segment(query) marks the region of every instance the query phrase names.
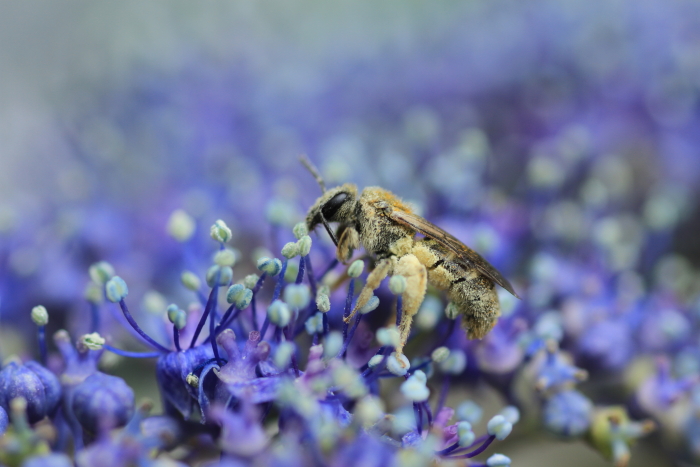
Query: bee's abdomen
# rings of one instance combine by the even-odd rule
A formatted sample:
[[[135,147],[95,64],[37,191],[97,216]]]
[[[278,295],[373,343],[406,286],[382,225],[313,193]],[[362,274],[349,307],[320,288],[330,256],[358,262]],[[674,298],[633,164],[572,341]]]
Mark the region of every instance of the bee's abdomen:
[[[483,338],[495,324],[500,314],[500,305],[493,281],[476,270],[456,261],[448,250],[432,239],[427,238],[415,242],[412,252],[428,270],[428,281],[437,288],[448,291],[449,297],[460,312],[463,318],[462,324],[470,339],[477,338]]]

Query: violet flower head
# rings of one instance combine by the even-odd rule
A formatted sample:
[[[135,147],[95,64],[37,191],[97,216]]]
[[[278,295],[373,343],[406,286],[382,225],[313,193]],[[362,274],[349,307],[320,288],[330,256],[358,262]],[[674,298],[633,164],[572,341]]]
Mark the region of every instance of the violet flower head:
[[[72,395],[72,410],[82,427],[89,433],[96,434],[103,430],[107,430],[125,425],[131,419],[134,409],[134,392],[121,378],[100,372],[95,372],[74,388]]]
[[[58,408],[62,396],[61,386],[57,377],[48,370],[36,362],[30,361],[23,364],[11,360],[0,372],[0,406],[8,413],[11,401],[19,397],[23,398],[27,404],[26,412],[29,423],[35,423],[48,416],[52,416]]]

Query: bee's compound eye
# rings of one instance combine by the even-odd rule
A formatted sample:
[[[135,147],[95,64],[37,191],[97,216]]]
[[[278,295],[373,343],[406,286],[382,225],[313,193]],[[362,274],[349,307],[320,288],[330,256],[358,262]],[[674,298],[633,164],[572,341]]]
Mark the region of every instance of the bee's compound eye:
[[[322,206],[322,213],[325,218],[328,219],[335,215],[342,204],[346,201],[348,197],[348,193],[342,192],[337,194]]]

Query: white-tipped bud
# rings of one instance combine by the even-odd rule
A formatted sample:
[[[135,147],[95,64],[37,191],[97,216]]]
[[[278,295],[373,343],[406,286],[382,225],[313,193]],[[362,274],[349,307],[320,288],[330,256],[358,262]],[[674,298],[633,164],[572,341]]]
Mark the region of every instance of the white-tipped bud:
[[[349,277],[354,278],[355,278],[359,277],[362,273],[364,269],[364,261],[358,259],[358,260],[354,261],[350,266],[347,273]]]
[[[501,415],[505,418],[505,420],[512,424],[516,424],[520,419],[520,412],[517,407],[510,405],[512,406],[507,406],[502,409],[499,413]]]
[[[417,327],[422,330],[428,331],[433,330],[439,321],[443,310],[441,301],[437,298],[427,294],[417,314],[415,322]]]
[[[316,298],[316,304],[318,308],[321,312],[325,313],[329,311],[331,307],[329,296],[326,294],[319,293]]]
[[[467,359],[466,355],[461,349],[456,349],[451,351],[448,357],[443,362],[439,364],[440,368],[444,373],[453,374],[457,375],[462,373],[466,367]]]
[[[310,251],[312,244],[312,240],[310,236],[306,235],[298,239],[297,243],[299,250],[299,254],[303,257],[308,255]]]
[[[235,284],[230,286],[227,292],[227,299],[228,303],[235,304],[236,308],[241,309],[241,310],[247,308],[251,302],[253,297],[253,291],[240,284]]]
[[[456,319],[459,315],[459,310],[456,305],[452,302],[450,302],[445,309],[445,313],[448,319]]]
[[[94,304],[98,304],[102,303],[104,296],[103,286],[100,285],[90,280],[86,286],[83,297],[88,301]]]
[[[496,415],[488,422],[487,427],[487,431],[489,435],[493,435],[499,440],[503,440],[509,435],[512,430],[512,424],[506,420],[503,415]]]
[[[313,335],[318,333],[319,334],[323,332],[323,313],[317,313],[310,317],[309,317],[305,323],[305,328],[308,334]]]
[[[108,299],[112,302],[117,303],[124,299],[128,294],[128,289],[127,285],[123,279],[118,276],[115,276],[108,280],[105,286],[106,295]]]
[[[39,305],[32,308],[31,313],[31,318],[34,323],[38,326],[45,326],[49,322],[49,317],[46,307]]]
[[[247,288],[252,290],[253,289],[254,289],[257,284],[259,277],[257,274],[250,274],[245,277],[243,281],[243,285]]]
[[[376,331],[376,338],[380,345],[384,346],[397,347],[400,343],[400,334],[398,330],[395,326],[390,326],[392,327],[380,328]]]
[[[404,276],[399,275],[395,275],[390,278],[389,284],[389,288],[392,293],[396,295],[401,294],[405,292],[407,286],[407,282]]]
[[[366,314],[374,310],[378,307],[380,302],[379,298],[374,295],[372,295],[364,306],[360,308],[359,312],[362,314]]]
[[[167,302],[164,296],[157,291],[149,290],[144,295],[142,301],[142,308],[146,311],[150,313],[160,315],[163,309],[167,307]]]
[[[198,291],[201,286],[201,282],[197,275],[190,271],[184,271],[181,275],[180,279],[182,284],[188,289],[192,291]]]
[[[97,333],[92,333],[90,334],[86,334],[80,337],[79,342],[81,344],[88,349],[93,350],[98,350],[102,349],[102,348],[105,343],[105,339]]]
[[[397,356],[396,352],[392,352],[387,361],[387,370],[393,374],[399,376],[403,376],[407,373],[410,368],[410,363],[406,356],[402,354],[399,356]]]
[[[232,233],[230,229],[223,220],[219,219],[211,226],[210,231],[211,238],[221,243],[226,243],[232,238]]]
[[[287,325],[291,318],[291,311],[287,305],[287,304],[279,300],[275,300],[270,305],[267,310],[267,314],[271,322],[279,327],[283,327]]]
[[[289,365],[291,361],[293,355],[296,351],[296,347],[294,343],[288,341],[284,341],[279,344],[273,358],[273,362],[277,368],[282,370],[286,369]]]
[[[425,375],[422,371],[418,370],[399,386],[401,391],[407,399],[416,402],[421,402],[425,401],[429,398],[430,392],[426,385],[426,379]]]
[[[281,251],[282,256],[283,256],[288,259],[291,259],[295,257],[299,254],[299,248],[297,243],[295,242],[289,242],[284,245],[284,246]]]
[[[483,409],[477,404],[470,400],[468,400],[458,405],[456,411],[456,415],[458,419],[463,421],[467,421],[472,424],[478,423],[481,419],[483,415]]]
[[[268,274],[268,276],[273,277],[280,273],[282,268],[282,264],[280,260],[276,258],[263,257],[257,260],[257,268],[262,271]]]
[[[472,425],[467,421],[459,421],[457,425],[458,443],[460,447],[469,447],[475,440],[475,435],[472,429]]]
[[[215,254],[213,259],[215,264],[222,267],[233,267],[235,264],[238,256],[235,250],[227,249],[217,251]]]
[[[176,240],[180,242],[185,242],[191,238],[195,230],[196,224],[193,218],[183,210],[175,210],[170,216],[167,225],[167,232]]]
[[[443,346],[439,347],[433,351],[431,355],[431,359],[436,363],[441,363],[445,361],[449,356],[450,355],[450,351],[447,347]]]
[[[186,377],[186,383],[190,385],[190,386],[194,388],[198,388],[199,384],[199,377],[193,373],[189,373]]]
[[[101,261],[91,265],[89,268],[89,275],[93,282],[102,285],[106,284],[115,274],[115,270],[111,264],[105,261]]]
[[[497,453],[489,457],[486,461],[487,467],[511,467],[511,459],[504,455]]]
[[[290,307],[298,309],[303,309],[309,304],[311,297],[309,287],[304,284],[291,284],[284,288],[284,300]]]
[[[305,223],[301,222],[296,224],[293,229],[293,233],[296,239],[298,240],[307,235],[308,235],[308,229]]]
[[[384,416],[385,408],[383,401],[378,396],[368,395],[359,400],[355,406],[354,415],[356,418],[357,422],[366,427],[374,425],[378,421]]]
[[[206,277],[206,281],[208,286],[213,288],[215,285],[224,286],[228,285],[231,281],[233,277],[233,273],[232,268],[228,267],[221,267],[217,265],[213,265],[207,270]]]
[[[335,357],[339,353],[342,348],[343,344],[343,337],[341,332],[337,331],[330,331],[324,339],[324,358],[329,359]]]
[[[185,311],[181,309],[175,304],[171,304],[166,308],[168,319],[178,330],[182,330],[186,326],[187,315]]]

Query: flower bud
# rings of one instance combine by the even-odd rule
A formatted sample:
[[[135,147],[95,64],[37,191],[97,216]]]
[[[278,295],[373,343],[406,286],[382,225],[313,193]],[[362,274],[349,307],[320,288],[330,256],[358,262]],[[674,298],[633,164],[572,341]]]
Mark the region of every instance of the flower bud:
[[[373,425],[384,416],[385,408],[383,401],[378,396],[368,395],[360,399],[357,403],[355,407],[354,415],[361,424],[366,427]]]
[[[276,258],[262,257],[257,261],[257,268],[262,271],[268,274],[268,276],[273,277],[280,273],[282,266],[282,264],[280,260]]]
[[[285,258],[290,259],[294,258],[295,257],[299,254],[299,249],[297,243],[293,242],[289,242],[284,245],[284,246],[281,251],[281,253]]]
[[[338,331],[330,331],[326,336],[324,340],[324,358],[328,359],[334,357],[339,353],[342,348],[343,344],[343,338],[342,334]]]
[[[44,306],[39,305],[32,308],[31,313],[31,317],[33,322],[38,326],[44,326],[48,324],[49,318],[48,312]]]
[[[473,443],[475,439],[475,435],[472,429],[472,425],[466,421],[462,421],[457,423],[458,443],[460,447],[469,447]]]
[[[364,267],[364,263],[363,261],[358,259],[352,263],[348,269],[348,276],[352,278],[356,278],[360,276],[362,274]]]
[[[190,239],[194,232],[196,224],[193,218],[184,211],[178,209],[171,214],[168,221],[166,230],[174,239],[180,242],[184,242]]]
[[[102,286],[90,280],[86,286],[83,295],[85,299],[91,303],[96,304],[101,304],[103,300],[104,294]]]
[[[293,308],[302,309],[308,305],[310,301],[310,291],[308,286],[304,284],[289,284],[284,290],[284,301]]]
[[[431,356],[432,360],[436,363],[441,363],[445,361],[449,356],[450,355],[450,351],[447,347],[441,346],[443,347],[439,347],[432,352]]]
[[[284,341],[279,344],[273,358],[273,362],[277,368],[282,369],[286,369],[289,365],[291,361],[292,356],[296,351],[296,347],[294,343],[288,341]]]
[[[305,223],[301,222],[296,224],[293,228],[293,233],[295,237],[298,240],[307,235],[308,235],[308,229]]]
[[[389,284],[389,288],[392,293],[397,295],[401,294],[405,292],[407,286],[407,282],[404,276],[399,275],[395,275],[390,278]]]
[[[511,459],[504,455],[496,453],[498,454],[494,454],[487,459],[486,465],[489,467],[510,467],[511,463]]]
[[[213,259],[215,264],[222,267],[233,267],[235,264],[237,259],[237,255],[235,251],[227,248],[227,249],[217,251],[215,254]]]
[[[467,421],[472,424],[476,424],[481,420],[483,413],[483,409],[477,404],[471,400],[467,400],[459,405],[456,410],[456,415],[459,420]]]
[[[409,377],[401,386],[400,389],[406,398],[415,402],[421,402],[425,401],[429,398],[430,392],[426,385],[426,378],[425,373],[418,369],[414,374]]]
[[[96,333],[86,334],[81,336],[78,341],[78,345],[90,350],[101,350],[105,343],[105,339],[97,333]]]
[[[115,276],[108,280],[105,286],[106,295],[108,299],[112,302],[117,303],[124,299],[128,294],[128,289],[127,285],[123,279],[119,276]]]
[[[181,283],[188,289],[192,291],[198,291],[201,286],[201,282],[197,275],[190,271],[184,271],[181,275]]]
[[[488,421],[487,427],[487,431],[489,435],[495,435],[497,440],[503,440],[509,435],[512,430],[512,424],[507,421],[503,415],[496,415]]]
[[[0,405],[0,436],[2,436],[5,432],[9,424],[9,418],[7,413],[4,408]]]
[[[291,312],[287,304],[280,300],[276,300],[268,307],[267,314],[271,322],[279,327],[283,327],[287,325],[291,318]]]
[[[410,368],[410,363],[405,355],[401,354],[400,356],[397,356],[396,352],[392,352],[387,361],[387,370],[393,374],[399,376],[403,376],[407,373]]]
[[[167,307],[167,302],[164,296],[158,292],[153,290],[148,290],[144,295],[142,301],[142,308],[146,311],[155,315],[160,315],[163,309]]]
[[[175,304],[170,304],[167,308],[167,315],[169,320],[178,330],[182,330],[186,326],[187,315],[185,311],[181,309]]]
[[[441,370],[445,373],[458,375],[462,373],[466,367],[467,359],[466,355],[461,349],[456,349],[451,351],[447,359],[442,362],[439,366]]]
[[[105,374],[97,371],[88,377],[73,390],[72,405],[73,412],[83,428],[88,432],[94,434],[103,429],[110,429],[125,425],[132,415],[134,410],[134,394],[132,390],[121,378]]]
[[[226,243],[232,238],[232,233],[230,229],[223,220],[218,219],[211,227],[210,232],[211,238],[221,243]]]
[[[247,288],[253,290],[257,284],[259,277],[257,274],[250,274],[245,277],[242,283]]]
[[[459,311],[456,305],[452,302],[450,302],[445,309],[445,313],[448,319],[456,319],[459,315]]]
[[[306,235],[298,239],[297,243],[299,250],[299,254],[303,257],[308,255],[310,251],[312,244],[312,240],[310,236]]]
[[[115,271],[111,264],[105,261],[101,261],[91,265],[89,268],[89,275],[93,282],[98,284],[103,285],[110,279],[115,275]]]
[[[380,301],[378,297],[374,295],[372,295],[364,306],[360,308],[359,312],[362,314],[366,314],[376,309],[379,305]]]
[[[394,347],[398,347],[400,340],[400,334],[398,330],[395,326],[384,328],[379,328],[376,332],[376,338],[380,345]]]
[[[213,265],[207,270],[206,277],[206,281],[208,286],[213,288],[215,285],[224,286],[228,285],[231,281],[233,277],[233,272],[231,268],[227,266],[223,267],[217,265]]]
[[[316,298],[316,303],[317,307],[321,312],[325,313],[329,311],[331,307],[329,296],[325,294],[319,293]]]
[[[503,416],[508,422],[512,424],[516,424],[520,419],[520,412],[518,408],[514,406],[510,405],[505,407],[501,410],[499,414]]]
[[[305,327],[308,334],[313,335],[318,333],[319,334],[323,332],[323,313],[317,313],[310,317],[309,317],[305,323]]]
[[[6,412],[10,412],[10,403],[13,399],[20,398],[26,400],[26,412],[29,423],[35,423],[47,416],[53,416],[61,400],[61,384],[54,374],[36,362],[30,361],[23,364],[12,361],[0,371],[0,405]]]
[[[251,289],[247,288],[241,284],[233,284],[229,289],[227,293],[227,301],[230,303],[235,304],[236,308],[241,309],[246,309],[251,302],[253,297],[253,293]]]

